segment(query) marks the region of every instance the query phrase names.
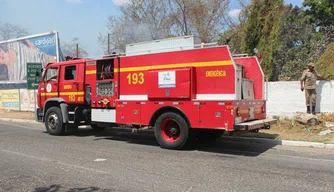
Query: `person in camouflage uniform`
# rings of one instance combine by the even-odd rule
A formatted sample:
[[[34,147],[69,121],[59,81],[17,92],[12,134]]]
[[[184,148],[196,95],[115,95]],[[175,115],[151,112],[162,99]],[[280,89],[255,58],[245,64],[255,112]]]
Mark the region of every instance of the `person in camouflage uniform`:
[[[314,63],[309,63],[308,65],[308,69],[304,70],[302,76],[300,80],[301,90],[302,91],[306,90],[305,91],[305,96],[307,109],[307,113],[310,114],[311,109],[310,104],[310,99],[311,97],[312,110],[312,114],[315,115],[316,99],[316,83],[317,79],[323,80],[327,80],[327,79],[321,76],[314,68]]]

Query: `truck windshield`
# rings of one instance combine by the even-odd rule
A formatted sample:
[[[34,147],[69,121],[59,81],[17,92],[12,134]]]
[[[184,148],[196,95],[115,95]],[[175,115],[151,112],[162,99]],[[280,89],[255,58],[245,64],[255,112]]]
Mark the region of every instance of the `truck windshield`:
[[[45,79],[44,77],[45,82],[50,81],[55,81],[57,80],[58,72],[58,68],[49,68],[49,70],[48,68],[46,72]]]

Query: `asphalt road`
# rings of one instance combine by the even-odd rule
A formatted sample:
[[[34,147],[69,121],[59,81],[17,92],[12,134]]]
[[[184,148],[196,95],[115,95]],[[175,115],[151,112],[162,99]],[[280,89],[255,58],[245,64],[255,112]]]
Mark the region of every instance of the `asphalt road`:
[[[41,125],[6,122],[0,122],[0,191],[46,191],[50,192],[67,191],[132,191],[136,192],[153,191],[197,191],[201,192],[234,191],[318,191],[334,191],[334,150],[328,149],[316,149],[276,146],[270,146],[219,140],[216,144],[205,145],[197,145],[191,148],[181,151],[164,150],[159,147],[152,134],[137,134],[121,133],[111,130],[101,133],[95,133],[89,128],[82,129],[79,136],[65,136],[61,137],[48,135]]]

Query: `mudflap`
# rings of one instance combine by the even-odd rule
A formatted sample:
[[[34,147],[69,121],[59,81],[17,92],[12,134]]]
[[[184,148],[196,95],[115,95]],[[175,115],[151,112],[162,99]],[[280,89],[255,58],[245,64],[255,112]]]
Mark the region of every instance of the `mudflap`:
[[[44,122],[43,119],[43,111],[39,108],[37,108],[35,112],[35,121],[40,122]]]

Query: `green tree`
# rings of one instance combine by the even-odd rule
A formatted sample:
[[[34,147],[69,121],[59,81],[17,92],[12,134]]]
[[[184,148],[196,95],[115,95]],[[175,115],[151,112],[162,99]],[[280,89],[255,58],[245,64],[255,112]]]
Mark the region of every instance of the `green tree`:
[[[330,43],[332,44],[329,44],[325,52],[316,63],[316,70],[326,78],[330,79],[334,79],[334,43]]]
[[[321,65],[323,71],[328,75],[332,74],[333,68],[332,64],[333,62],[333,58],[326,55],[329,53],[333,53],[332,51],[328,51],[333,47],[329,45],[334,41],[334,0],[305,0],[303,4],[305,10],[305,14],[313,24],[316,29],[315,34],[315,38],[312,39],[312,58],[315,62],[321,57],[320,61]],[[324,60],[321,56],[325,53],[326,54],[325,58],[329,60]]]
[[[315,37],[314,30],[315,32],[314,26],[310,23],[308,19],[304,17],[304,11],[299,7],[293,7],[292,4],[284,7],[284,13],[285,17],[282,23],[281,28],[279,33],[277,49],[279,50],[274,58],[274,66],[275,80],[283,80],[287,81],[292,80],[298,80],[303,70],[309,62],[314,60],[310,60],[312,57],[312,42],[316,42],[317,37]]]
[[[253,51],[256,47],[263,56],[262,65],[265,75],[269,77],[269,80],[275,80],[274,67],[274,57],[278,52],[278,37],[282,21],[284,17],[283,12],[284,5],[283,4],[283,0],[253,0],[248,8],[247,15],[246,28],[245,34],[243,38],[243,42],[242,47],[243,52],[253,55],[254,53]]]
[[[333,26],[334,24],[334,1],[332,0],[305,0],[303,4],[303,5],[306,10],[305,9],[305,14],[310,16],[310,20],[317,26]]]

